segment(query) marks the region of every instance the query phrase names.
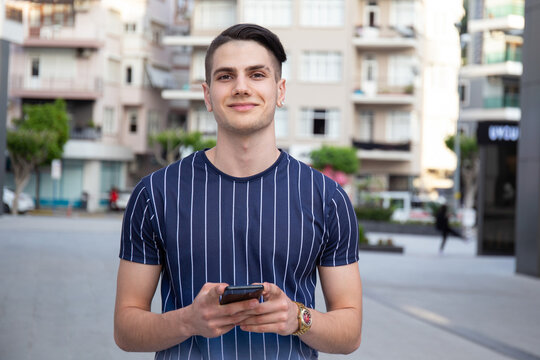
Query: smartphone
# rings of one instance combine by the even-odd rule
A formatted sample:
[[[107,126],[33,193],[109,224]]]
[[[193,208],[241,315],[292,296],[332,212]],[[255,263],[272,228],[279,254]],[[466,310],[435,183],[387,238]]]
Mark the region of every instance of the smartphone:
[[[264,289],[264,285],[247,285],[245,286],[227,286],[220,300],[220,304],[223,305],[228,304],[234,302],[247,300],[255,298],[257,299],[261,297]]]

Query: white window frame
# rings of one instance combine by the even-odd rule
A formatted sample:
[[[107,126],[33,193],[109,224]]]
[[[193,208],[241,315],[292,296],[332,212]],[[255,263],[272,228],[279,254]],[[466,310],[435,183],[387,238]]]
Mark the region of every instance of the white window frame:
[[[413,71],[416,65],[416,62],[413,56],[409,55],[394,55],[389,57],[388,66],[388,85],[393,86],[408,86],[414,84],[415,76],[414,71]]]
[[[244,0],[243,15],[245,23],[255,23],[262,26],[281,27],[287,27],[292,25],[293,1],[291,0]]]
[[[406,27],[410,26],[414,27],[416,22],[416,18],[415,14],[417,13],[416,0],[392,0],[391,3],[390,17],[389,22],[391,26],[398,27]]]
[[[333,139],[339,138],[340,132],[340,121],[341,115],[339,109],[326,109],[306,108],[301,109],[301,117],[299,125],[299,135],[302,137],[311,137]],[[325,120],[325,134],[314,134],[315,120]]]
[[[380,8],[378,2],[378,0],[376,5],[369,5],[370,1],[366,0],[365,4],[364,19],[364,26],[367,27],[371,27],[369,23],[370,17],[370,13],[374,13],[374,26],[372,27],[379,27],[380,21]]]
[[[288,109],[284,107],[280,108],[276,108],[274,119],[274,123],[276,138],[280,139],[289,137],[289,126],[288,113]]]
[[[113,135],[117,134],[118,130],[118,121],[117,121],[115,108],[111,106],[105,106],[104,108],[102,129],[104,134],[109,135]]]
[[[236,2],[229,1],[223,0],[225,1],[199,1],[195,3],[194,14],[194,23],[196,28],[205,30],[212,29],[224,29],[236,23]]]
[[[195,108],[193,115],[196,118],[194,123],[196,128],[195,130],[200,132],[206,136],[213,136],[217,134],[217,124],[214,117],[213,113],[209,112],[208,111],[205,106],[202,105]]]
[[[301,14],[300,25],[308,27],[340,27],[344,26],[345,0],[301,0]]]
[[[365,110],[360,112],[360,127],[359,140],[370,143],[374,141],[375,116],[375,111],[371,110]]]
[[[386,124],[386,138],[387,142],[394,143],[408,142],[412,140],[412,123],[413,117],[411,111],[391,111],[387,113]]]
[[[342,81],[343,65],[343,55],[339,52],[313,51],[303,51],[301,59],[301,80],[306,82],[315,83],[338,83]]]

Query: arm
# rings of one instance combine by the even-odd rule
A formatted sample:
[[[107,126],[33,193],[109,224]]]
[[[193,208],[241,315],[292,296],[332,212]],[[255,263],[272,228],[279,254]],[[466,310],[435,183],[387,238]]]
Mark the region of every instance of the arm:
[[[362,292],[358,264],[357,262],[348,265],[333,267],[319,267],[321,283],[327,306],[327,312],[323,313],[310,309],[312,316],[312,327],[308,332],[300,336],[301,340],[316,350],[329,353],[351,353],[359,347],[361,339],[362,313]],[[273,332],[283,335],[290,335],[298,329],[298,307],[293,301],[289,299],[281,289],[274,284],[265,283],[264,303],[259,304],[253,311],[254,316],[241,323],[242,329],[246,331],[261,332]]]
[[[226,305],[219,305],[219,298],[228,284],[205,284],[195,299],[192,305],[162,314],[157,314],[150,311],[151,303],[158,282],[161,269],[161,265],[148,265],[121,260],[118,273],[116,302],[114,318],[114,335],[115,341],[120,348],[126,351],[159,351],[176,345],[194,335],[201,335],[207,337],[214,337],[219,336],[231,330],[235,325],[247,317],[243,313],[258,304],[257,300],[243,302]]]

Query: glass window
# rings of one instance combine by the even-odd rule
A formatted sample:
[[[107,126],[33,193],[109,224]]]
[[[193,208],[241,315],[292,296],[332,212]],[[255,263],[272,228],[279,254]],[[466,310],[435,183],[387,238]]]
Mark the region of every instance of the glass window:
[[[101,193],[108,193],[111,189],[113,187],[119,188],[123,185],[122,180],[122,174],[121,170],[122,166],[121,162],[115,161],[101,161]]]
[[[329,52],[307,51],[302,54],[302,59],[301,80],[309,82],[334,83],[342,80],[342,55],[338,52]]]
[[[126,84],[132,84],[132,67],[130,66],[129,65],[126,69]]]
[[[159,111],[155,110],[149,110],[148,113],[148,134],[154,134],[160,131],[159,116],[160,116]]]
[[[121,82],[120,61],[113,59],[108,59],[107,62],[107,75],[106,80],[111,83],[119,84]]]
[[[116,134],[117,130],[117,123],[115,115],[115,111],[114,107],[105,107],[104,109],[103,122],[103,130],[104,134]]]
[[[124,25],[124,29],[125,33],[135,33],[136,31],[136,23],[127,23],[125,24]]]
[[[375,116],[374,111],[371,110],[361,111],[360,118],[360,133],[359,140],[366,142],[373,142],[374,134],[374,126]]]
[[[411,113],[404,111],[392,111],[388,113],[386,128],[386,133],[387,141],[392,142],[402,142],[411,140],[411,133],[410,129],[411,125]]]
[[[301,5],[301,25],[306,26],[328,27],[343,26],[344,24],[344,0],[302,0]]]
[[[236,23],[236,2],[228,1],[199,1],[195,3],[194,18],[195,27],[199,29],[224,29]]]
[[[130,133],[136,133],[137,131],[138,119],[138,115],[136,110],[133,110],[128,113],[129,123],[129,129]]]
[[[391,2],[390,25],[397,27],[410,27],[415,25],[415,4],[414,0],[395,0]]]
[[[388,75],[389,81],[389,85],[400,86],[407,86],[413,84],[416,71],[415,59],[411,56],[400,55],[390,56],[389,62]]]
[[[244,20],[248,23],[255,23],[264,26],[290,26],[292,23],[292,0],[244,0]]]
[[[301,136],[321,136],[329,138],[335,138],[339,136],[340,116],[339,110],[317,109],[303,109],[300,124],[299,132]]]
[[[212,113],[208,112],[204,106],[199,106],[194,113],[195,118],[196,130],[199,131],[205,135],[217,135],[217,126],[216,122]]]
[[[288,129],[288,110],[285,108],[276,108],[275,117],[275,129],[276,137],[279,138],[285,138],[287,137],[289,132]]]
[[[33,58],[31,61],[31,73],[32,77],[39,77],[40,62],[39,58]]]

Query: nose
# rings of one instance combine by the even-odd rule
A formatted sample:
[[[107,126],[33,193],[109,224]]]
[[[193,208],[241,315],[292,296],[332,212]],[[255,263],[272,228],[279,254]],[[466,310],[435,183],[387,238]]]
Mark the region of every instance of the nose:
[[[248,80],[245,76],[238,76],[236,79],[235,85],[233,91],[233,95],[238,96],[247,95],[247,96],[251,95],[251,91],[249,87]]]

